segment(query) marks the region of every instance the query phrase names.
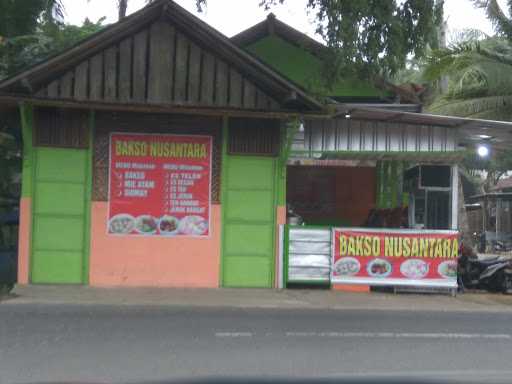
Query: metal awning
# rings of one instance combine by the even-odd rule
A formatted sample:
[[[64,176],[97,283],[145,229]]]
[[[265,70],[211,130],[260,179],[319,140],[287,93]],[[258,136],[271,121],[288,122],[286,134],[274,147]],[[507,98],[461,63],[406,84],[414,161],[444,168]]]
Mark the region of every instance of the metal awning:
[[[457,129],[458,133],[458,144],[462,147],[472,147],[476,145],[485,143],[496,149],[501,150],[508,149],[512,143],[512,122],[477,119],[409,112],[397,109],[368,107],[368,104],[339,104],[336,106],[337,116],[345,116],[351,119],[376,121],[392,123],[445,127]]]

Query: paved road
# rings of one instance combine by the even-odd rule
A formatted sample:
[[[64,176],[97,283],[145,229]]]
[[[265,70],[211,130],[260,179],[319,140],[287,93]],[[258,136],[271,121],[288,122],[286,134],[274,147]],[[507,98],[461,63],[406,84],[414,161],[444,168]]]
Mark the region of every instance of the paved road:
[[[136,307],[0,304],[0,383],[20,383],[70,380],[84,382],[141,382],[203,376],[320,376],[327,377],[353,375],[364,377],[369,374],[381,375],[426,375],[435,372],[450,379],[477,378],[511,379],[512,323],[510,313],[485,313],[377,311],[321,311],[301,310],[152,307]]]

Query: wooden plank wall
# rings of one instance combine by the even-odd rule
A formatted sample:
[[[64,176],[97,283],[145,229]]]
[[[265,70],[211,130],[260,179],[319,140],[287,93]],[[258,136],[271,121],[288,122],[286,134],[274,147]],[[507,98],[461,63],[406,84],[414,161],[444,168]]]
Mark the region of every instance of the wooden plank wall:
[[[280,124],[279,120],[260,119],[231,118],[229,122],[228,153],[235,155],[257,155],[276,156],[279,154],[280,140]]]
[[[147,28],[127,38],[86,60],[43,87],[37,92],[38,96],[55,98],[126,103],[140,103],[227,107],[260,110],[279,110],[279,104],[264,92],[255,84],[226,62],[192,41],[169,23],[164,21],[157,21]]]
[[[35,111],[33,145],[41,147],[74,148],[82,149],[89,147],[88,113],[84,111],[72,110],[63,110],[48,108],[37,108]]]

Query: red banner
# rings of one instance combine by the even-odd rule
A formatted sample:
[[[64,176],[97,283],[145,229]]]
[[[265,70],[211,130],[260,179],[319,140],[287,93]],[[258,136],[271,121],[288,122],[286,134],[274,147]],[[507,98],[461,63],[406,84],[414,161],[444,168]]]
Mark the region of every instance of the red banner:
[[[108,233],[122,235],[179,236],[208,236],[210,232],[211,159],[212,153],[211,137],[203,136],[136,134],[115,134],[111,135],[110,146],[109,201],[110,205],[108,227]]]
[[[332,281],[343,283],[359,283],[371,285],[414,285],[456,287],[457,281],[458,232],[454,231],[379,230],[363,229],[333,229],[333,254]]]

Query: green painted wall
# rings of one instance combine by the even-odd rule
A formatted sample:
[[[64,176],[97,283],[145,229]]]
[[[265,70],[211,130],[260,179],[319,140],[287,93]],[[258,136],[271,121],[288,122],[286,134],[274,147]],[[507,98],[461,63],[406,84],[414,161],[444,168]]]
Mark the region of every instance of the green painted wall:
[[[87,169],[88,151],[84,150],[39,147],[34,150],[34,178],[32,242],[31,273],[31,283],[54,283],[79,284],[84,283],[84,269],[87,227],[86,220],[87,203],[86,198]]]
[[[227,176],[225,192],[223,235],[223,287],[272,287],[274,272],[275,227],[275,192],[274,188],[276,163],[275,159],[266,157],[238,156],[230,156],[226,166]]]
[[[322,93],[321,81],[322,77],[323,65],[320,59],[319,59],[304,49],[298,47],[288,42],[277,36],[268,36],[246,47],[247,50],[278,71],[293,81],[314,93]],[[330,96],[351,97],[382,97],[384,93],[372,85],[355,79],[347,79],[335,85],[332,90],[326,91]]]
[[[254,287],[269,288],[273,286],[274,275],[275,243],[276,188],[277,160],[271,157],[241,156],[228,155],[224,144],[222,163],[222,240],[221,283],[222,287]],[[225,127],[223,138],[227,138],[227,127]]]
[[[30,159],[30,167],[24,165],[24,171],[30,168],[31,173],[24,182],[29,184],[32,195],[32,226],[30,276],[30,283],[71,284],[88,284],[89,264],[91,191],[92,185],[92,145],[87,149],[72,149],[41,147],[32,148]],[[92,143],[94,127],[94,112],[89,114],[89,142]],[[28,114],[23,109],[21,114]]]

